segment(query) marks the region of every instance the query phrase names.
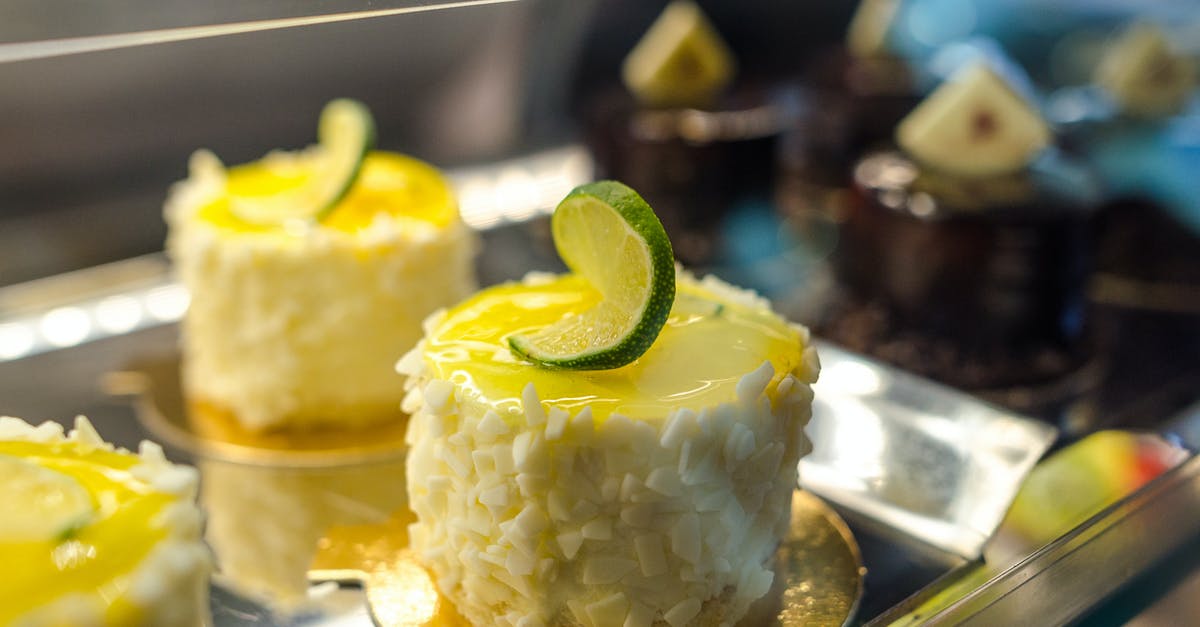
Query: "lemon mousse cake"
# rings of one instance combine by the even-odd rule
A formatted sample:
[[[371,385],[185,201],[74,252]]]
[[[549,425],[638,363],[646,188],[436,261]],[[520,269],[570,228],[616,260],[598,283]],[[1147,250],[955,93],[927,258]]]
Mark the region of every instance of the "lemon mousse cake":
[[[637,215],[620,241],[607,241],[620,223],[561,226],[566,200],[554,214],[555,242],[574,274],[527,276],[523,282],[495,286],[428,320],[424,339],[396,367],[408,377],[405,408],[409,413],[407,476],[410,504],[418,520],[409,527],[413,548],[459,611],[475,624],[606,626],[733,624],[772,586],[772,555],[788,525],[798,459],[812,448],[803,430],[811,415],[812,389],[820,366],[806,330],[777,317],[763,299],[710,277],[698,280],[668,265],[669,278],[650,271],[652,283],[671,283],[664,316],[644,346],[608,336],[618,326],[593,312],[621,302],[635,277],[613,278],[646,257],[629,243],[640,239]],[[637,356],[621,366],[598,359],[528,361],[528,345],[552,328],[568,351],[586,336]],[[654,288],[639,313],[657,307]],[[661,241],[651,233],[648,249]],[[603,211],[604,201],[585,210]]]
[[[362,105],[345,100],[332,102],[322,114],[317,145],[300,152],[274,152],[256,162],[227,169],[206,150],[192,156],[189,177],[173,189],[164,211],[169,228],[167,249],[192,300],[183,323],[184,385],[190,400],[224,409],[250,431],[362,425],[395,417],[402,398],[392,366],[421,336],[421,321],[434,310],[458,301],[475,289],[473,262],[476,239],[460,218],[449,182],[432,166],[400,154],[371,150],[373,131],[370,115]]]
[[[59,424],[48,422],[36,427],[14,417],[0,417],[0,491],[4,505],[0,521],[0,552],[5,566],[0,571],[0,625],[34,626],[85,625],[98,626],[200,626],[208,616],[207,576],[210,570],[210,555],[200,540],[201,515],[194,503],[197,479],[194,469],[169,464],[158,445],[144,441],[137,455],[111,446],[100,438],[87,420],[81,417],[68,435]]]

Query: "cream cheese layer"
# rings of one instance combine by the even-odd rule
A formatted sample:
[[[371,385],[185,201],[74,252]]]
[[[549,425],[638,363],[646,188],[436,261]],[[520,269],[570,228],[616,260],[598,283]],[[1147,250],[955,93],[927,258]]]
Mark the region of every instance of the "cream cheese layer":
[[[637,363],[607,372],[545,370],[509,357],[504,337],[585,308],[597,297],[578,279],[538,277],[488,290],[428,323],[426,339],[397,366],[408,378],[409,452],[406,471],[411,506],[418,519],[409,529],[414,549],[434,574],[438,586],[466,617],[479,624],[622,626],[732,624],[771,586],[773,553],[787,525],[799,458],[812,448],[802,429],[811,416],[812,389],[819,367],[805,329],[788,325],[757,298],[710,278],[699,281],[680,275],[676,308],[656,343]]]
[[[0,571],[0,625],[200,625],[207,614],[207,576],[210,569],[209,554],[199,539],[200,515],[194,504],[196,475],[192,469],[169,464],[158,447],[146,442],[137,456],[105,444],[82,417],[68,438],[57,424],[48,423],[36,428],[14,418],[0,418],[0,463],[6,471],[0,478],[0,497],[8,509],[0,529],[0,551],[7,567]],[[33,517],[40,518],[43,527],[15,522]]]

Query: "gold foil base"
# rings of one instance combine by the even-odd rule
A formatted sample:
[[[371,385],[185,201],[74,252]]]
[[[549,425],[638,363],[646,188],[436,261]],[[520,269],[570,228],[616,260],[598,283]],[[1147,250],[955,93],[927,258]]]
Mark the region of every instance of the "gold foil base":
[[[862,593],[863,568],[858,546],[842,519],[820,499],[799,489],[794,493],[790,531],[778,549],[775,584],[767,596],[755,603],[739,625],[843,626],[851,619]],[[408,546],[407,524],[415,519],[407,511],[384,524],[335,527],[320,542],[309,576],[311,582],[356,583],[364,588],[371,612],[379,625],[458,627],[467,624],[446,598],[439,594],[429,573],[416,562]]]
[[[301,431],[271,431],[259,433],[244,429],[232,414],[211,404],[187,398],[181,384],[179,356],[140,361],[125,372],[110,373],[104,382],[109,394],[134,396],[139,423],[158,440],[185,451],[201,459],[284,468],[335,467],[403,457],[407,416],[398,411],[389,419],[382,419],[369,427],[354,429],[327,428]]]

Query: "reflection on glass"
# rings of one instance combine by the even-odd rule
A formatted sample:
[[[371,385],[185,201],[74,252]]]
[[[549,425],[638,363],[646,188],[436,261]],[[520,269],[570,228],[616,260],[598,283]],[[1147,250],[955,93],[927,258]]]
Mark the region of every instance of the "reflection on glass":
[[[333,4],[316,0],[262,0],[255,2],[236,0],[211,0],[207,2],[191,2],[187,0],[108,0],[100,4],[83,0],[14,0],[0,5],[0,63],[218,36],[471,6],[512,2],[518,0],[342,0]]]

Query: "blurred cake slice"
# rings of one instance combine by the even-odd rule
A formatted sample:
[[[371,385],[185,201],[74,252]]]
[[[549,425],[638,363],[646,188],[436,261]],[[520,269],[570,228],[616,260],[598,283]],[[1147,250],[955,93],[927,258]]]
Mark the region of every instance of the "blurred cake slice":
[[[1136,117],[1158,117],[1179,112],[1192,95],[1196,85],[1196,67],[1192,59],[1174,50],[1160,27],[1146,23],[1138,23],[1128,28],[1107,48],[1095,72],[1095,81],[1108,92],[1123,112]]]
[[[121,627],[199,627],[208,617],[208,577],[211,567],[210,553],[200,540],[201,515],[194,503],[197,475],[193,469],[169,463],[158,446],[145,441],[137,454],[116,448],[103,441],[84,417],[77,418],[74,430],[65,435],[60,425],[48,422],[36,427],[16,418],[0,417],[0,498],[5,506],[0,521],[0,550],[5,566],[0,572],[0,624],[28,626],[87,625]]]
[[[395,387],[392,363],[420,339],[420,320],[438,308],[457,301],[474,289],[474,236],[461,220],[450,184],[433,166],[400,154],[370,150],[370,134],[351,133],[353,141],[326,141],[300,152],[273,152],[259,161],[227,169],[210,153],[202,151],[193,156],[189,178],[173,188],[165,209],[169,230],[167,249],[192,300],[182,326],[185,388],[191,402],[209,404],[230,414],[248,431],[360,426],[398,418],[401,393]],[[345,159],[361,159],[357,167],[346,167]]]

